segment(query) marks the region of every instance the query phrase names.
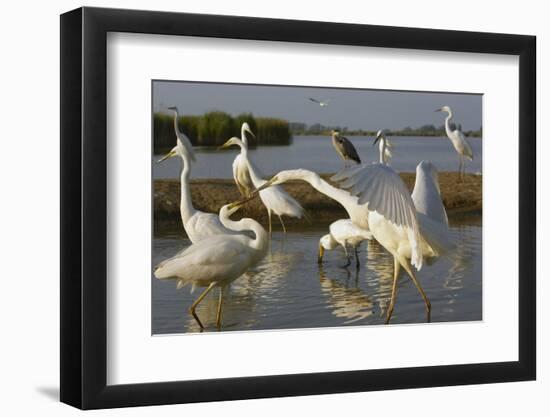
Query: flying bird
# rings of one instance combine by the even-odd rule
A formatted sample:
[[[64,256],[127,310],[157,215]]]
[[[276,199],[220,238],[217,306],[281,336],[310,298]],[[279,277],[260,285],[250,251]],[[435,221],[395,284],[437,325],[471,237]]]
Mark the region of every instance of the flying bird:
[[[320,100],[318,100],[314,98],[309,97],[308,99],[313,102],[317,104],[321,107],[325,107],[329,105],[329,103],[330,99]]]

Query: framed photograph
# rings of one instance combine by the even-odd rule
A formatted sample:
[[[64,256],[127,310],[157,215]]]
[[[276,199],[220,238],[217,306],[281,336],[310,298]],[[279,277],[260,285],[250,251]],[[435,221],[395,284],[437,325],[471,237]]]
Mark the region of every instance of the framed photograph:
[[[536,374],[535,36],[128,10],[81,8],[61,15],[61,401],[85,409],[533,380]]]

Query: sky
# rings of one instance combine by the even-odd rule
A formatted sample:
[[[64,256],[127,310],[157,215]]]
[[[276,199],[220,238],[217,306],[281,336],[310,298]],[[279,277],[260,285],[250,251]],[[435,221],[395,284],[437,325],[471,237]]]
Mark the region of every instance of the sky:
[[[433,112],[446,104],[452,108],[455,123],[461,124],[463,130],[478,130],[482,123],[482,94],[467,94],[354,89],[302,87],[211,83],[175,81],[153,81],[153,112],[167,112],[166,107],[177,105],[181,115],[200,115],[213,110],[220,110],[235,116],[241,113],[251,113],[255,116],[280,118],[293,122],[302,122],[308,124],[320,123],[326,126],[337,126],[374,131],[380,129],[401,129],[408,126],[413,128],[428,124],[439,126],[444,123],[445,114]],[[323,108],[307,99],[310,97],[320,100],[330,99],[329,105]]]

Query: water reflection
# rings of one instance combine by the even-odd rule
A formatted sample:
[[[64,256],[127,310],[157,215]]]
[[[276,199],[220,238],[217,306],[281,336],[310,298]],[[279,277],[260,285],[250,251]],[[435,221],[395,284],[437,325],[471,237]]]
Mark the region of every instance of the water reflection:
[[[354,266],[342,269],[341,253],[326,258],[321,268],[317,262],[318,239],[326,229],[290,232],[285,239],[281,233],[275,233],[268,255],[257,267],[235,281],[226,289],[223,307],[224,319],[221,331],[260,329],[277,329],[382,324],[390,300],[393,275],[393,259],[376,241],[363,242],[360,250],[361,268],[357,273]],[[444,258],[423,267],[418,276],[432,303],[432,322],[481,320],[481,224],[467,220],[450,224],[456,237],[457,249],[452,257]],[[187,311],[197,294],[190,294],[189,286],[177,291],[174,282],[156,280],[152,276],[152,321],[154,334],[168,333],[199,332],[199,327]],[[425,319],[423,302],[412,282],[402,273],[398,282],[398,300],[394,314],[395,323],[424,323]],[[172,255],[188,245],[188,241],[172,237],[159,237],[154,240],[153,264]],[[207,326],[207,331],[215,331],[218,291],[208,295],[199,306],[198,314]]]
[[[352,285],[350,287],[350,280],[353,273],[347,268],[342,268],[345,277],[342,281],[340,278],[333,278],[328,276],[323,266],[319,264],[319,279],[321,291],[326,297],[326,303],[328,308],[330,308],[333,315],[346,320],[342,324],[349,324],[357,322],[366,318],[374,314],[373,303],[370,297],[358,285],[359,271],[354,268],[354,276]]]

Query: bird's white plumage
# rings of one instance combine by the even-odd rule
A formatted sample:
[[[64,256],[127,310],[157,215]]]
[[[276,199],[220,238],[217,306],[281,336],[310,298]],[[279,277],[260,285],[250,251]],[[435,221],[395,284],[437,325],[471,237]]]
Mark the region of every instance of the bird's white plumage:
[[[416,168],[416,176],[415,185],[412,194],[412,198],[417,212],[425,214],[430,218],[435,221],[448,225],[448,217],[440,195],[440,191],[437,171],[434,165],[428,161],[421,161]]]
[[[372,239],[372,233],[355,225],[350,219],[341,219],[332,223],[329,227],[330,236],[340,245],[344,247],[348,245],[354,247],[355,247],[365,240]],[[329,249],[326,246],[325,249]]]
[[[302,206],[281,187],[277,186],[271,186],[260,191],[260,199],[268,211],[268,214],[271,219],[271,213],[281,216],[286,216],[298,218],[302,218],[304,214],[304,210]],[[267,183],[263,178],[260,171],[249,157],[247,145],[237,137],[232,137],[225,143],[224,147],[228,147],[234,145],[240,147],[241,151],[240,155],[243,161],[245,161],[252,183],[256,189]]]
[[[332,180],[340,182],[342,187],[350,190],[351,195],[357,195],[359,204],[368,204],[369,216],[368,215],[369,228],[376,239],[391,252],[395,252],[410,259],[412,264],[419,270],[422,266],[422,252],[419,247],[420,238],[415,206],[407,188],[404,182],[394,170],[389,167],[379,163],[374,163],[346,169],[335,175]]]
[[[180,178],[180,213],[183,226],[191,242],[195,243],[209,236],[221,234],[234,234],[234,232],[224,227],[217,214],[203,212],[194,208],[192,201],[189,183],[191,164],[189,151],[190,143],[188,148],[178,137],[176,145],[165,158],[178,156],[181,158],[183,166]]]
[[[234,180],[240,192],[244,196],[248,196],[254,190],[254,186],[252,181],[250,175],[246,161],[240,153],[234,160],[232,165],[233,175]]]

